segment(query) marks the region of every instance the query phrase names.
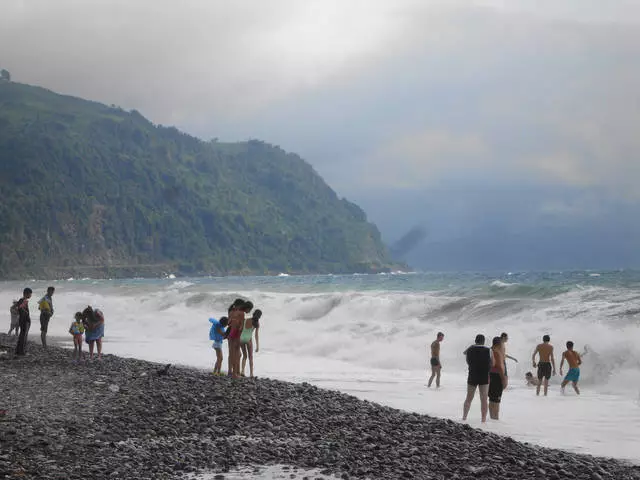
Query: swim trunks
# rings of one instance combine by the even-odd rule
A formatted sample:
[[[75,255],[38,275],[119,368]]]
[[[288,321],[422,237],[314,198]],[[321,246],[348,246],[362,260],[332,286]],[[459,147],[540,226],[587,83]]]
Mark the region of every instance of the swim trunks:
[[[488,394],[490,402],[496,403],[500,403],[503,390],[503,385],[501,377],[499,373],[494,373],[490,373],[489,389]]]
[[[552,366],[550,362],[539,362],[538,365],[537,375],[538,379],[546,378],[547,380],[551,378],[552,370]]]
[[[212,345],[212,348],[215,349],[222,349],[223,343],[222,341],[214,341]]]
[[[430,365],[433,367],[441,366],[440,362],[438,357],[432,357],[430,360]]]
[[[564,379],[566,381],[574,382],[578,382],[580,377],[580,369],[578,368],[570,368],[567,374]]]

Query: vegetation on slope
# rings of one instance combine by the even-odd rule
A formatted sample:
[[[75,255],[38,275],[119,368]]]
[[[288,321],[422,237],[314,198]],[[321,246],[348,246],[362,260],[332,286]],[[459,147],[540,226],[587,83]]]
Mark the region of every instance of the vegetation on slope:
[[[139,113],[54,93],[41,88],[3,81],[0,86],[0,276],[88,274],[148,274],[175,269],[185,274],[379,271],[389,267],[389,258],[378,231],[358,206],[338,197],[309,164],[295,155],[259,141],[232,143],[205,142],[174,129],[152,124]]]

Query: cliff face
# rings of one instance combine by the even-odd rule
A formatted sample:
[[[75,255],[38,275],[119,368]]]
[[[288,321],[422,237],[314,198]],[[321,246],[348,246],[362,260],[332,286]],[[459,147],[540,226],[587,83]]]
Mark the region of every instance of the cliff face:
[[[377,230],[358,206],[338,197],[309,164],[297,156],[260,141],[233,143],[204,142],[172,128],[154,125],[136,111],[131,112],[21,84],[2,81],[0,88],[0,276],[7,277],[30,275],[140,275],[171,271],[194,274],[305,272],[361,272],[385,270],[392,264]]]

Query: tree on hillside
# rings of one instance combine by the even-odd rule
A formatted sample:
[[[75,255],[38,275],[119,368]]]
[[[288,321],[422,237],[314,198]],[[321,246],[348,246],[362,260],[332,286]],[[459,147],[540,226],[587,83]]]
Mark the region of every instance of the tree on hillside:
[[[11,81],[11,75],[9,71],[5,69],[1,69],[3,70],[0,70],[0,79],[3,80],[7,81]]]

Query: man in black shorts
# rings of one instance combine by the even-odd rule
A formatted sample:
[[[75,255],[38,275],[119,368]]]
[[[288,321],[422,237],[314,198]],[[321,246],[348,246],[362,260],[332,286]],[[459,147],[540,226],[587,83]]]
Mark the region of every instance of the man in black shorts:
[[[483,334],[478,334],[475,339],[475,345],[471,346],[464,352],[469,369],[467,385],[467,396],[464,403],[463,410],[463,421],[467,419],[471,404],[475,395],[476,388],[480,391],[481,413],[482,423],[486,422],[488,406],[489,373],[492,366],[492,357],[489,349],[484,346],[485,342],[485,338]]]
[[[440,378],[442,366],[440,360],[440,344],[444,338],[444,334],[438,331],[436,340],[431,344],[431,356],[430,360],[431,370],[431,376],[427,383],[430,388],[435,376],[436,382],[436,387],[439,388],[440,386]]]
[[[539,395],[541,386],[544,386],[544,394],[546,397],[548,390],[548,383],[551,376],[556,374],[554,351],[553,347],[550,343],[550,335],[543,335],[543,343],[537,345],[532,357],[532,361],[533,367],[538,369],[537,376],[540,382],[536,389],[536,395]],[[536,355],[539,355],[539,362],[536,364]]]

